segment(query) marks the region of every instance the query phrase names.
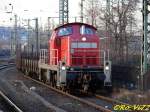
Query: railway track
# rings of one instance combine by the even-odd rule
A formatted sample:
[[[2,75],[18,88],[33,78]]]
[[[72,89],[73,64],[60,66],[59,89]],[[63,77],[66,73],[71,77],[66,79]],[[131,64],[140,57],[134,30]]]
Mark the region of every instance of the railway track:
[[[83,91],[79,91],[82,93],[87,95],[80,97],[81,98],[88,101],[101,106],[105,108],[113,111],[114,110],[114,106],[119,105],[127,105],[127,106],[130,104],[122,102],[109,97],[107,97],[97,94],[90,93],[86,93]]]
[[[0,92],[0,97],[2,100],[6,108],[9,109],[10,112],[23,112],[12,100],[11,102],[11,98],[10,100],[1,90]]]
[[[23,112],[15,103],[14,104],[12,100],[11,102],[11,98],[10,100],[1,90],[0,93],[0,98],[2,102],[2,106],[3,104],[5,108],[7,108],[8,111],[13,112]],[[14,66],[14,64],[8,64],[10,65],[6,64],[2,64],[4,65],[0,65],[0,71],[10,67]]]
[[[47,87],[50,89],[52,89],[52,90],[57,92],[61,94],[69,97],[74,99],[75,100],[76,100],[85,104],[89,106],[93,107],[98,110],[102,112],[111,112],[113,111],[113,107],[115,104],[119,104],[128,105],[128,104],[121,102],[115,100],[110,98],[98,95],[93,96],[89,97],[80,97],[72,95],[68,93],[62,91],[53,87],[52,87],[49,85],[39,81],[28,76],[24,75],[24,77],[29,79],[35,82],[37,82],[37,83]]]
[[[13,73],[13,69],[8,70],[8,74],[6,71],[5,73],[1,75],[1,76],[5,77],[2,80],[2,84],[7,85],[6,87],[1,87],[4,89],[5,93],[7,93],[10,98],[12,98],[15,103],[22,109],[27,112],[42,112],[42,111],[46,112],[50,112],[52,111],[47,111],[50,109],[55,111],[56,109],[56,112],[92,112],[111,112],[106,109],[103,110],[102,108],[98,107],[97,107],[93,104],[88,103],[81,99],[77,97],[69,95],[67,92],[65,95],[65,93],[61,91],[54,88],[52,88],[48,85],[42,83],[25,76],[25,77],[15,70]],[[39,105],[37,108],[36,105]],[[6,76],[5,74],[6,72]],[[5,82],[6,80],[6,84]]]
[[[101,99],[111,103],[114,104],[129,105],[128,103],[121,102],[108,97],[100,96],[102,95],[95,94],[95,96],[97,99]]]
[[[114,106],[117,105],[129,105],[129,104],[122,102],[116,100],[108,97],[106,97],[99,95],[96,94],[94,95],[81,98],[83,99],[93,103],[97,105],[99,105],[103,107],[112,111],[114,110]]]
[[[6,64],[0,65],[0,70],[1,70],[14,66],[16,64],[11,63],[13,64]]]
[[[8,65],[0,65],[0,70],[2,70],[8,67]]]
[[[70,97],[70,98],[75,100],[79,102],[81,102],[81,104],[84,104],[90,107],[94,108],[99,111],[102,112],[112,112],[113,110],[113,106],[116,104],[124,104],[124,103],[114,100],[110,98],[98,95],[93,96],[89,97],[80,97],[72,95],[68,93],[62,91],[53,87],[52,87],[49,85],[34,79],[28,76],[24,75],[23,75],[25,78],[29,80],[29,79],[35,82],[36,83],[42,85],[40,86],[44,86],[48,88],[47,90],[50,89],[53,91],[56,91],[54,92],[64,95],[62,96]],[[1,65],[0,67],[1,69]],[[31,87],[30,85],[29,87]]]

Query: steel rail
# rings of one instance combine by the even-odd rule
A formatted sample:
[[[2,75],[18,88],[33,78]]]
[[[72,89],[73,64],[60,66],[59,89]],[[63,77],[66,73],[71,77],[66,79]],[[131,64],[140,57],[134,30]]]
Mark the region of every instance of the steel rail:
[[[2,91],[0,91],[0,95],[8,104],[12,109],[13,111],[18,112],[23,112],[20,108],[9,99]]]
[[[0,92],[0,96],[4,99],[2,100],[6,101],[7,104],[11,107],[13,111],[18,112],[24,112],[12,102],[1,90]],[[10,65],[6,64],[4,65],[0,65],[0,70],[2,70],[9,67],[11,67],[15,64],[8,64]]]
[[[0,65],[0,70],[2,70],[6,68],[14,66],[16,64],[6,64],[4,65]]]
[[[111,103],[119,104],[126,105],[130,105],[130,104],[116,100],[113,99],[108,97],[103,96],[96,94],[95,95],[96,98],[104,100]]]
[[[104,101],[108,103],[109,104],[115,105],[115,104],[119,105],[117,104],[121,105],[125,105],[129,106],[130,104],[116,100],[112,98],[103,96],[102,95],[94,94],[90,92],[87,93],[83,91],[79,91],[84,94],[92,95],[98,100]],[[89,99],[89,101],[94,103],[94,101],[90,101]],[[97,105],[98,105],[98,104],[97,103]],[[108,109],[108,108],[107,107],[107,109]]]

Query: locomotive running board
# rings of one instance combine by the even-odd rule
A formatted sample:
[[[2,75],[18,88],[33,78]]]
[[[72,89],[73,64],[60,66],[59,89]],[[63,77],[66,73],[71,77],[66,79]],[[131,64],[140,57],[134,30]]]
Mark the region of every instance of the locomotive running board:
[[[56,65],[51,65],[40,63],[39,64],[39,68],[52,70],[57,71],[58,70],[58,66]]]

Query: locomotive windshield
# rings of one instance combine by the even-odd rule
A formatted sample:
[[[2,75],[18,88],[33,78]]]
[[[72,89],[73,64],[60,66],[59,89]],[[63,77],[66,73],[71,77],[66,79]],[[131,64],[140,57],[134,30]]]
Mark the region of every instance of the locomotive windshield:
[[[73,28],[71,27],[66,27],[64,28],[60,28],[58,32],[58,36],[62,36],[71,35],[73,31]]]
[[[80,34],[83,34],[81,35],[85,34],[89,35],[93,35],[94,33],[93,29],[89,27],[87,27],[84,25],[83,24],[80,28]]]

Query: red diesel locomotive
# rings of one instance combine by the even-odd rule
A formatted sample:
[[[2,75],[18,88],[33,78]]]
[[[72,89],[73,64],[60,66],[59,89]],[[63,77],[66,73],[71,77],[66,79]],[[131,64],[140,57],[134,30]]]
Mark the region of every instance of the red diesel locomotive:
[[[37,63],[30,58],[21,58],[21,63],[19,68],[28,73],[34,73],[33,72],[37,74],[40,80],[43,80],[52,85],[55,86],[67,89],[78,89],[86,91],[88,91],[88,90],[93,92],[101,87],[107,86],[105,87],[111,86],[111,63],[109,60],[109,53],[105,51],[100,49],[100,39],[96,34],[96,28],[90,25],[83,23],[79,23],[75,22],[77,23],[70,23],[57,27],[52,33],[51,37],[49,41],[49,49],[40,49],[40,55]]]

